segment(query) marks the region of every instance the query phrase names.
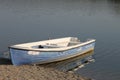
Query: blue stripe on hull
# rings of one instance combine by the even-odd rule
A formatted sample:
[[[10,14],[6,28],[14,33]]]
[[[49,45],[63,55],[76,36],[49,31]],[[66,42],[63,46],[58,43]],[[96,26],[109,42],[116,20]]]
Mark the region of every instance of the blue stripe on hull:
[[[94,48],[95,44],[96,43],[93,43],[89,44],[76,48],[61,52],[44,52],[32,51],[28,51],[13,49],[11,48],[10,50],[12,62],[14,65],[18,65],[29,64],[40,63],[45,61],[49,61],[60,58],[65,58],[70,56],[75,55],[79,53],[81,53],[88,50],[92,48]]]

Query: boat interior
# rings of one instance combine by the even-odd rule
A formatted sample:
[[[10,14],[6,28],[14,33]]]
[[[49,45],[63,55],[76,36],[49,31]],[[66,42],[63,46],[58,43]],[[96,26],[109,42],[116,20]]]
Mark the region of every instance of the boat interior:
[[[32,46],[32,48],[55,48],[66,47],[75,45],[80,44],[80,40],[78,38],[72,37],[68,37],[70,38],[63,38],[57,39],[49,40],[46,42],[45,40],[45,42],[38,45]]]
[[[14,46],[17,47],[21,48],[19,47],[23,48],[21,47],[26,48],[40,49],[45,48],[43,49],[50,48],[59,48],[73,46],[81,43],[79,39],[75,37],[66,37],[64,38],[53,39],[41,41],[28,43],[20,44]]]

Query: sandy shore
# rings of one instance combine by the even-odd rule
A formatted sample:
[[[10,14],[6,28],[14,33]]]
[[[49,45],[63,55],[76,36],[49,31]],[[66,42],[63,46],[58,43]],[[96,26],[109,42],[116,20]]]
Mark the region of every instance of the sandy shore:
[[[61,71],[58,70],[53,67],[48,67],[47,65],[47,67],[44,65],[39,65],[35,66],[31,65],[15,66],[12,65],[10,60],[2,59],[0,59],[0,80],[91,80],[80,76],[79,74],[79,76],[74,74],[74,73],[65,72]]]

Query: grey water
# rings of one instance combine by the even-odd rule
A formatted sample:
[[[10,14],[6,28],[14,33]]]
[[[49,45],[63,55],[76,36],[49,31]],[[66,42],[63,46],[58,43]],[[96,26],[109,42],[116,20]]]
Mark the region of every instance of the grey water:
[[[47,39],[50,38],[56,38],[70,36],[74,36],[80,38],[82,41],[88,38],[95,38],[96,40],[96,44],[94,54],[95,62],[77,70],[75,73],[78,74],[97,80],[120,80],[120,50],[119,48],[120,44],[120,14],[120,1],[118,0],[0,0],[0,50],[1,56],[4,52],[8,51],[8,46],[15,44],[21,43],[30,42]]]

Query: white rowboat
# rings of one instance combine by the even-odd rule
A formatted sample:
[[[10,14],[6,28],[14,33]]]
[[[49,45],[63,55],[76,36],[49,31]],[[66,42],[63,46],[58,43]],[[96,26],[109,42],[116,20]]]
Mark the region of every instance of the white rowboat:
[[[26,43],[14,45],[9,47],[11,58],[13,65],[17,65],[32,64],[41,64],[48,63],[52,62],[59,61],[74,57],[78,56],[87,52],[91,50],[94,50],[95,43],[95,39],[88,40],[84,42],[79,42],[81,41],[77,39],[79,38],[73,37],[64,37],[66,38],[61,38],[48,40],[40,41],[36,42]]]

